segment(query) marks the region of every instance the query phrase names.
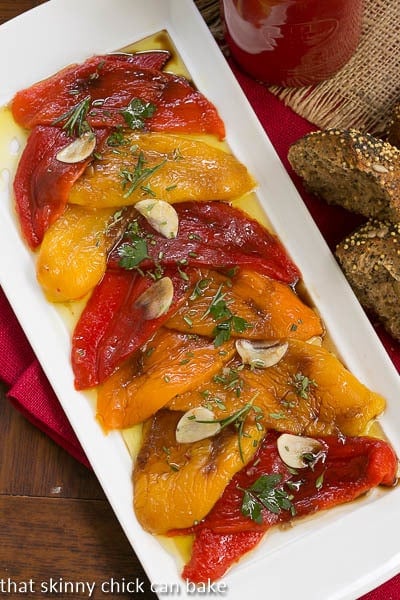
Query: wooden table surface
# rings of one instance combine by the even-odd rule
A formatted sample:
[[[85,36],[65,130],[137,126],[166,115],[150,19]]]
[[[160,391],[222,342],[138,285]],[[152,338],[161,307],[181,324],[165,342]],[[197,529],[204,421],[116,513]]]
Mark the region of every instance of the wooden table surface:
[[[0,384],[0,597],[38,598],[44,595],[46,586],[51,593],[45,595],[59,599],[92,598],[126,598],[139,597],[144,600],[157,599],[151,591],[149,582],[142,568],[111,509],[94,474],[75,460],[22,417],[10,404],[6,398],[6,387]],[[0,23],[42,3],[44,0],[0,0]],[[88,582],[91,588],[95,584],[92,595],[87,585],[83,593],[81,582]],[[134,592],[118,593],[126,587]]]

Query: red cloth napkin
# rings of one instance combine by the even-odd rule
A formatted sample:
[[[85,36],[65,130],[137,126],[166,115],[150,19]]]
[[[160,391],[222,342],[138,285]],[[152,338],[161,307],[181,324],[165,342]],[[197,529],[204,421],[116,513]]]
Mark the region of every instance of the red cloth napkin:
[[[90,465],[62,409],[8,303],[1,289],[0,291],[0,377],[9,386],[8,397],[14,406],[31,421],[82,463]],[[264,87],[231,66],[238,80],[289,173],[293,179],[311,214],[331,249],[361,222],[360,218],[350,214],[340,208],[328,206],[321,201],[307,194],[288,164],[287,153],[290,144],[300,137],[316,128],[286,107]],[[394,600],[400,597],[400,576],[397,576],[376,590],[365,595],[362,600]],[[376,325],[378,333],[396,367],[400,370],[400,346]]]
[[[59,402],[37,360],[24,333],[19,324],[1,288],[0,290],[0,377],[8,386],[8,397],[11,403],[31,422],[64,448],[73,456],[87,466],[90,466],[75,434],[67,419]]]

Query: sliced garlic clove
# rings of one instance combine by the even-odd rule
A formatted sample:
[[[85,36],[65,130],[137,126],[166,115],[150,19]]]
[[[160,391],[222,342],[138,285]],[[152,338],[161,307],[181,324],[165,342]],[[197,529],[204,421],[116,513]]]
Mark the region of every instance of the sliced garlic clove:
[[[96,135],[91,131],[87,131],[59,151],[56,156],[57,160],[64,163],[72,164],[77,163],[89,157],[93,152],[96,146]]]
[[[165,200],[145,199],[140,201],[135,204],[136,210],[144,217],[155,230],[165,237],[170,239],[176,237],[178,233],[179,222],[178,215],[174,207]]]
[[[313,336],[307,340],[306,339],[306,343],[317,346],[322,346],[323,340],[321,336]]]
[[[312,438],[294,435],[292,434],[283,434],[278,437],[277,444],[278,452],[283,462],[288,466],[295,469],[299,469],[307,467],[309,463],[304,460],[304,455],[311,453],[316,454],[321,451],[323,447],[320,442]]]
[[[170,307],[173,299],[174,291],[172,280],[168,277],[164,277],[152,284],[152,285],[138,297],[135,303],[135,306],[144,309],[144,319],[147,320],[155,319],[166,313]]]
[[[182,416],[177,425],[176,432],[176,441],[179,443],[191,443],[214,436],[220,431],[221,427],[220,423],[215,422],[215,417],[212,411],[204,407],[197,407],[188,411]]]
[[[237,351],[242,360],[243,364],[248,364],[255,367],[262,368],[270,367],[276,365],[283,357],[287,351],[288,347],[288,342],[266,341],[252,341],[244,339],[238,339],[235,343]]]

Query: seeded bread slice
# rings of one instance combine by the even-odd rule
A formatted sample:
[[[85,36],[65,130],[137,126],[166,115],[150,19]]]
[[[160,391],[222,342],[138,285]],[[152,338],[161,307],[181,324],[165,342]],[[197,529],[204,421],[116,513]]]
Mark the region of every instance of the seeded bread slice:
[[[289,150],[288,158],[295,172],[302,178],[307,189],[331,204],[338,204],[351,211],[366,216],[394,222],[400,222],[400,150],[368,134],[362,134],[356,130],[330,129],[311,133],[295,142]]]
[[[344,273],[360,302],[366,309],[374,313],[393,337],[400,341],[400,224],[370,220],[337,246],[335,254]]]
[[[392,117],[389,127],[388,139],[389,143],[390,143],[400,149],[400,103],[395,106],[393,110]]]

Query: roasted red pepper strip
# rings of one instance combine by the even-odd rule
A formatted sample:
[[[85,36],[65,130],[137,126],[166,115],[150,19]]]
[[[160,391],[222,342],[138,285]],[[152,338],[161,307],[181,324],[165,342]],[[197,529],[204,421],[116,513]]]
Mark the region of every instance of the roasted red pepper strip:
[[[159,52],[144,52],[131,55],[122,53],[95,56],[80,64],[69,65],[52,76],[18,92],[13,99],[11,107],[14,118],[17,123],[29,129],[38,124],[50,124],[55,119],[64,113],[81,99],[80,93],[88,94],[91,87],[98,78],[99,70],[106,62],[110,65],[116,64],[118,65],[131,64],[138,67],[161,70],[170,57],[169,52],[161,51]]]
[[[191,266],[207,266],[216,269],[244,266],[286,283],[293,284],[300,278],[300,272],[288,256],[280,241],[256,221],[240,210],[222,202],[195,202],[179,203],[174,205],[179,217],[179,231],[176,238],[168,239],[154,231],[144,218],[138,215],[137,219],[140,226],[138,234],[144,237],[151,236],[151,241],[148,245],[148,255],[156,263],[165,266],[181,264]],[[121,240],[109,256],[109,268],[118,268],[124,244],[129,244],[129,238]],[[144,269],[151,268],[154,264],[146,260],[139,265]]]
[[[192,555],[190,561],[184,568],[182,574],[183,578],[194,583],[203,583],[220,579],[225,574],[229,567],[238,561],[242,556],[256,547],[264,536],[264,531],[248,531],[231,534],[222,534],[216,533],[210,529],[205,528],[200,530],[196,535],[192,550]]]
[[[19,162],[14,182],[14,188],[16,208],[24,238],[33,250],[40,244],[47,229],[62,213],[66,205],[70,189],[90,161],[90,158],[74,164],[69,164],[61,162],[56,158],[57,152],[74,140],[65,131],[54,127],[39,126],[34,128],[29,137]],[[105,130],[98,130],[96,133],[99,144],[105,135]]]
[[[157,70],[162,70],[170,59],[172,54],[167,50],[151,50],[149,51],[142,51],[131,54],[129,53],[120,52],[104,55],[100,59],[107,61],[113,61],[117,60],[132,64],[142,68],[147,68]],[[97,56],[93,60],[97,61]]]
[[[342,438],[334,436],[318,437],[322,447],[322,458],[311,468],[298,469],[298,474],[293,475],[279,457],[276,441],[279,433],[269,432],[252,462],[241,470],[231,481],[214,507],[204,520],[190,530],[185,530],[181,533],[194,532],[196,536],[190,561],[184,568],[183,577],[195,582],[214,580],[222,576],[228,568],[246,552],[256,545],[265,531],[276,524],[290,521],[293,517],[292,512],[298,517],[314,513],[355,499],[377,485],[395,485],[398,460],[389,443],[370,437]],[[278,487],[286,491],[291,498],[293,511],[281,509],[277,514],[265,508],[261,509],[262,523],[257,523],[241,512],[244,490],[248,490],[261,476],[280,473],[281,479]]]
[[[122,362],[144,344],[153,334],[173,313],[184,299],[189,285],[175,269],[164,273],[173,281],[174,294],[170,309],[160,317],[149,320],[144,319],[145,308],[134,304],[140,295],[154,283],[153,279],[141,275],[137,272],[107,271],[103,279],[94,290],[73,332],[71,360],[75,378],[75,387],[80,390],[92,387],[100,383],[110,376]]]
[[[147,129],[153,131],[177,131],[189,133],[211,133],[223,140],[225,133],[224,125],[214,106],[183,77],[138,65],[134,60],[130,61],[111,55],[107,57],[94,57],[82,64],[69,67],[49,78],[17,93],[12,102],[11,108],[15,121],[28,129],[39,124],[50,125],[89,96],[92,104],[87,115],[87,121],[93,127],[109,127],[126,125],[121,109],[126,109],[135,97],[157,106],[154,115],[146,120]]]

